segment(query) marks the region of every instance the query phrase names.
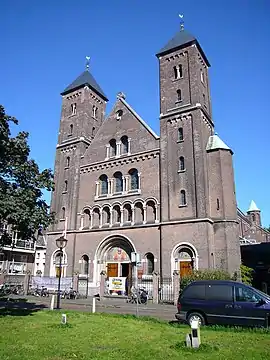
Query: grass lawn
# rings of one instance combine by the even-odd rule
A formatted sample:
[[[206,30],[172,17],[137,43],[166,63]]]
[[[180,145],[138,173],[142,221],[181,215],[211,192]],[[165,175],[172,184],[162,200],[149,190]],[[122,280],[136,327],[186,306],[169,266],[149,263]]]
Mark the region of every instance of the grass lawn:
[[[66,312],[68,320],[68,325],[60,325],[61,312],[39,311],[26,316],[14,313],[8,315],[0,316],[0,360],[51,360],[118,359],[129,360],[146,359],[153,360],[184,359],[209,360],[252,359],[257,360],[270,359],[270,332],[259,330],[215,329],[205,328],[201,329],[202,346],[199,350],[187,349],[183,344],[188,329],[186,325],[173,326],[166,323],[148,319],[137,319],[130,316],[120,316],[104,314],[91,314],[79,312]]]

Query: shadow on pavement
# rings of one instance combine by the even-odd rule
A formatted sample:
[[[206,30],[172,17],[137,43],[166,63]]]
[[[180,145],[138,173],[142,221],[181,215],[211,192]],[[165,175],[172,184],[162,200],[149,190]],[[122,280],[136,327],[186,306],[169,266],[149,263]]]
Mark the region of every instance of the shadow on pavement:
[[[37,304],[33,302],[28,302],[27,299],[21,298],[11,299],[13,298],[0,298],[0,317],[7,316],[26,316],[31,315],[36,312],[47,308],[47,306],[43,304]]]

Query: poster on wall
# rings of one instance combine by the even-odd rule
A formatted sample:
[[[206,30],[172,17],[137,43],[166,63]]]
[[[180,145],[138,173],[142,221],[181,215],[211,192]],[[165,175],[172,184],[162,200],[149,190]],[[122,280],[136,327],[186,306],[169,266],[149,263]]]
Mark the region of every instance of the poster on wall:
[[[124,292],[125,290],[125,284],[126,278],[124,277],[109,277],[109,289],[110,291],[119,292]]]

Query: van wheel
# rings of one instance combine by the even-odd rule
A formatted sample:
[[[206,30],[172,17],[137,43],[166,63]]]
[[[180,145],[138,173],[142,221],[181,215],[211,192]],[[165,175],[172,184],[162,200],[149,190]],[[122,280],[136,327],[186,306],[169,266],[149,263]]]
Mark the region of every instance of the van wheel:
[[[187,321],[190,326],[191,326],[191,322],[195,320],[198,321],[200,326],[204,326],[205,324],[205,319],[203,315],[199,313],[195,312],[191,312],[193,313],[188,314]]]

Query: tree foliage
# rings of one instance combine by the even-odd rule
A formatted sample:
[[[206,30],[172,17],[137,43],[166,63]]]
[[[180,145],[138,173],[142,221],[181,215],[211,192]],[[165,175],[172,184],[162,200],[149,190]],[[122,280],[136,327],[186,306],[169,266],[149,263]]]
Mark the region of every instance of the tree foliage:
[[[240,267],[241,275],[242,282],[248,285],[252,285],[252,283],[254,271],[253,269],[246,266],[242,264],[241,265]]]
[[[53,175],[51,169],[46,169],[40,172],[38,165],[34,160],[29,158],[30,152],[30,148],[28,144],[28,138],[29,134],[26,132],[19,132],[16,137],[11,137],[10,124],[18,125],[18,120],[6,114],[4,107],[0,105],[0,225],[6,224],[11,225],[14,230],[18,231],[20,237],[26,239],[34,239],[35,235],[40,227],[47,228],[49,224],[53,221],[53,214],[49,214],[49,207],[42,198],[42,190],[53,191]],[[9,238],[8,234],[4,234],[1,239],[2,242],[7,242]]]

